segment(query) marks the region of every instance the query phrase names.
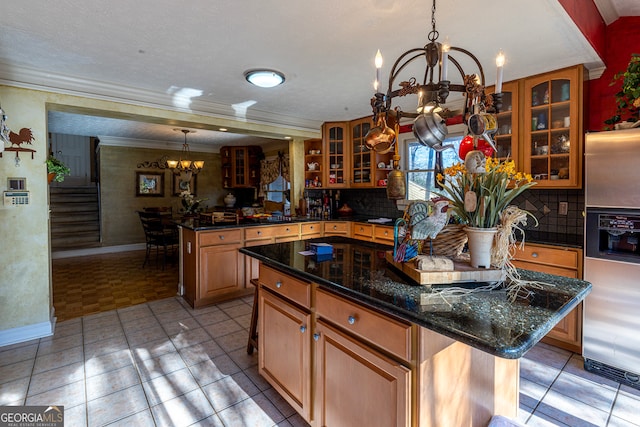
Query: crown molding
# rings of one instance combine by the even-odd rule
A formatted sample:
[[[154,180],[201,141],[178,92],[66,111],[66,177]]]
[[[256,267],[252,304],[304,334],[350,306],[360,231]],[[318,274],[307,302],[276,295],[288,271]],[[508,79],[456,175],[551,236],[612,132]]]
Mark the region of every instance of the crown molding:
[[[612,2],[612,0],[593,0],[607,26],[619,18],[620,16],[617,11]]]
[[[183,144],[182,142],[161,141],[157,141],[142,139],[125,138],[108,136],[98,136],[100,146],[108,146],[132,148],[139,148],[159,150],[174,150],[178,151],[182,150]],[[197,143],[188,143],[191,152],[212,153],[220,153],[220,147],[212,145]]]
[[[273,126],[305,132],[316,132],[321,128],[322,122],[283,115],[256,109],[248,109],[245,117],[238,117],[231,105],[195,99],[191,101],[190,108],[181,108],[171,104],[172,97],[168,94],[104,82],[83,79],[71,76],[44,72],[25,67],[11,66],[0,62],[0,83],[10,86],[82,97],[99,100],[123,103],[140,106],[194,114],[252,124]]]

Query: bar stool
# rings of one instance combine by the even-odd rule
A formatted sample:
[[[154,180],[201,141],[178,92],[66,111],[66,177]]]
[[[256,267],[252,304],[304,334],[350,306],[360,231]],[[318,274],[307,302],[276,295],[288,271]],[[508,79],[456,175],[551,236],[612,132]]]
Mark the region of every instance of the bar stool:
[[[258,279],[251,279],[250,282],[255,286],[254,299],[252,311],[250,329],[248,342],[247,349],[247,354],[251,355],[253,353],[254,349],[258,350],[258,335],[257,331],[258,309]]]

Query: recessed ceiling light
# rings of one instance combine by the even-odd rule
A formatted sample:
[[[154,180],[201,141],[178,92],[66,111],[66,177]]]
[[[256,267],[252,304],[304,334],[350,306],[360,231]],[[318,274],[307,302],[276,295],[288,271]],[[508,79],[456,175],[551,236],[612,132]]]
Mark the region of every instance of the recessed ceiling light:
[[[219,128],[220,133],[221,132],[225,132],[229,130],[228,129],[223,127]]]
[[[289,140],[293,139],[292,138],[291,136],[285,136],[284,139]]]
[[[283,83],[285,80],[284,74],[280,72],[274,70],[262,69],[256,69],[252,70],[249,70],[244,73],[245,79],[249,82],[257,86],[267,88],[274,87]]]

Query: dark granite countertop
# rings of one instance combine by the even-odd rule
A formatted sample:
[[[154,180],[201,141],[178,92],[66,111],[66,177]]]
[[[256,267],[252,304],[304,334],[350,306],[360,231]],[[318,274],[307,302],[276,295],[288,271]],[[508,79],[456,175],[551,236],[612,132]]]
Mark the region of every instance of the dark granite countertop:
[[[265,218],[258,221],[245,220],[238,224],[234,223],[226,224],[202,222],[197,219],[191,219],[180,221],[175,221],[177,225],[196,231],[201,231],[241,227],[247,227],[293,223],[326,221],[318,218],[294,217],[289,217],[286,219],[269,219]],[[525,242],[544,244],[566,247],[583,248],[583,236],[579,235],[556,233],[544,232],[536,230],[526,230]],[[373,223],[369,220],[379,219],[377,217],[358,215],[359,216],[340,217],[329,220],[332,221],[347,221],[361,223]],[[396,218],[390,218],[392,221],[384,223],[374,223],[377,225],[383,225],[394,226]]]
[[[430,288],[416,284],[387,263],[383,254],[391,247],[340,237],[326,237],[311,240],[281,243],[243,248],[241,252],[296,277],[317,283],[321,286],[387,313],[450,337],[491,354],[508,359],[520,358],[553,328],[565,315],[582,301],[591,290],[591,284],[585,281],[523,270],[518,270],[523,279],[533,280],[543,283],[542,288],[536,290],[530,298],[510,302],[505,289],[478,291],[464,295],[451,295],[445,298],[441,292],[451,286],[435,285]],[[298,253],[309,248],[309,242],[324,242],[332,244],[334,249],[333,259],[319,262],[312,256],[305,256]],[[430,303],[421,306],[422,294],[429,294]],[[457,284],[471,289],[484,284]]]
[[[203,231],[230,228],[259,226],[283,224],[328,221],[317,218],[295,217],[289,217],[285,219],[281,218],[271,219],[266,218],[254,221],[244,220],[238,224],[234,223],[220,223],[212,224],[209,222],[203,222],[196,218],[183,220],[176,220],[175,223],[180,226],[195,231]],[[341,217],[328,220],[329,221],[345,221],[365,223],[369,223],[369,219],[378,219],[378,217],[356,216],[350,217]],[[379,225],[386,225],[393,226],[395,222],[395,217],[392,221],[382,224],[376,223]]]

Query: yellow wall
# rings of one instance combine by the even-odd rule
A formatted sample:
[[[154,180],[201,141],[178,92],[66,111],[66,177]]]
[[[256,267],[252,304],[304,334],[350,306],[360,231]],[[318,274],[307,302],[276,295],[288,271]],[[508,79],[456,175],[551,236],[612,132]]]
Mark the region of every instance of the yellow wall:
[[[26,177],[31,199],[29,206],[15,207],[0,206],[0,247],[3,256],[0,261],[0,343],[13,331],[48,322],[51,316],[52,307],[51,274],[48,210],[48,190],[45,161],[47,153],[47,108],[62,109],[66,111],[98,110],[105,116],[138,119],[142,116],[152,118],[158,122],[169,122],[173,125],[188,127],[202,125],[209,128],[222,126],[262,135],[290,135],[296,138],[317,138],[319,133],[256,124],[195,114],[127,104],[6,86],[0,86],[0,102],[8,117],[7,124],[15,132],[24,127],[32,130],[35,139],[29,147],[36,150],[33,161],[27,153],[20,154],[21,161],[19,167],[15,166],[13,154],[5,151],[0,159],[0,191],[7,190],[7,177]],[[212,186],[217,184],[212,176]],[[134,175],[130,169],[127,173]]]

